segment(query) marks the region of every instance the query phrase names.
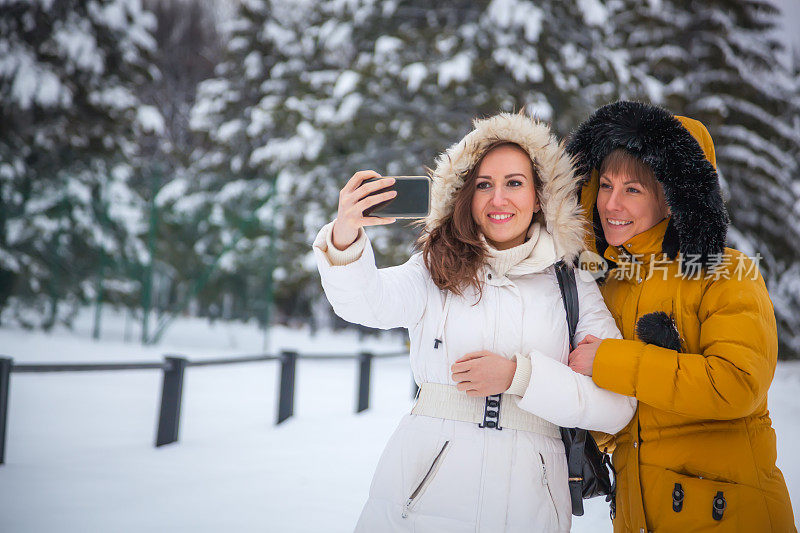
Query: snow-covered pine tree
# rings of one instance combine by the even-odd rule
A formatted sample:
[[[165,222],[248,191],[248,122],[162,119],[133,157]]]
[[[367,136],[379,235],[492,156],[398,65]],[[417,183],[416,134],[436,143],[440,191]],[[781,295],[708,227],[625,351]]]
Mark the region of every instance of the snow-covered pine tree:
[[[213,274],[199,300],[210,306],[227,290],[236,295],[234,307],[241,316],[263,318],[267,310],[264,300],[271,299],[269,279],[274,268],[269,258],[283,253],[283,240],[269,238],[281,222],[275,210],[275,168],[266,168],[256,149],[279,136],[280,127],[275,117],[268,116],[257,106],[267,93],[260,86],[268,80],[267,72],[280,58],[265,36],[284,28],[270,26],[271,8],[267,2],[249,0],[239,4],[236,15],[220,29],[227,43],[222,62],[216,67],[217,76],[200,84],[191,118],[191,127],[202,135],[206,146],[196,149],[196,159],[189,175],[178,181],[159,197],[174,214],[195,222],[197,237],[193,243],[195,257],[201,259],[196,267],[188,270],[188,279],[203,279]],[[299,15],[306,7],[302,4],[284,6],[284,10]],[[281,95],[276,92],[273,99],[285,101],[291,94],[285,90]],[[286,150],[303,150],[303,141]],[[295,26],[298,33],[303,29],[299,20]]]
[[[152,107],[162,118],[161,127],[137,138],[138,150],[134,161],[141,179],[136,184],[137,193],[150,204],[145,208],[148,225],[153,224],[154,239],[147,242],[154,250],[154,267],[138,274],[143,281],[143,297],[149,296],[149,304],[160,314],[166,311],[178,311],[189,297],[193,274],[202,264],[193,248],[199,237],[196,221],[182,213],[171,210],[170,195],[174,193],[173,179],[179,187],[187,178],[194,150],[202,146],[203,138],[189,128],[190,114],[199,82],[212,76],[221,54],[222,44],[217,29],[216,11],[217,3],[210,0],[144,0],[144,7],[154,15],[156,23],[153,33],[156,45],[152,58],[159,74],[139,88],[142,103]],[[136,305],[143,304],[141,297]]]
[[[796,244],[800,235],[800,213],[797,208],[800,191],[797,186],[800,133],[798,126],[797,86],[781,57],[782,47],[775,29],[779,12],[770,2],[762,0],[716,0],[702,3],[679,0],[653,0],[638,2],[624,0],[614,3],[615,47],[628,51],[632,82],[628,93],[665,106],[673,112],[701,120],[708,128],[715,142],[717,160],[732,224],[729,234],[730,245],[752,256],[762,255],[760,267],[773,296],[778,323],[782,357],[800,356],[800,291],[788,291],[789,285],[783,281],[800,259]]]
[[[555,123],[556,130],[566,134],[589,110],[615,97],[619,77],[626,73],[623,56],[603,44],[612,30],[603,4],[594,0],[547,1],[497,0],[487,3],[460,1],[437,5],[419,0],[392,2],[309,0],[288,6],[282,2],[247,0],[234,24],[227,59],[216,78],[202,85],[192,124],[207,133],[216,146],[202,157],[196,195],[184,195],[181,201],[212,214],[214,204],[220,228],[236,226],[230,220],[254,212],[265,238],[272,223],[277,227],[278,303],[285,314],[304,316],[317,291],[308,245],[315,232],[334,213],[338,190],[357,169],[372,168],[384,174],[421,174],[437,153],[467,132],[473,117],[523,108]],[[415,232],[401,228],[374,229],[372,239],[381,263],[396,263],[408,257]],[[250,271],[263,278],[264,244],[252,248]]]
[[[0,308],[6,308],[5,316],[32,326],[51,326],[56,320],[69,318],[76,305],[87,303],[97,290],[99,279],[111,278],[108,289],[133,290],[123,275],[118,275],[120,262],[139,259],[143,251],[136,237],[140,230],[141,207],[129,184],[134,177],[125,159],[132,151],[133,128],[147,128],[148,112],[139,108],[134,87],[149,75],[147,57],[154,44],[150,34],[153,18],[141,9],[140,0],[51,1],[5,0],[0,19],[0,153]]]
[[[682,108],[686,102],[681,99],[686,93],[686,77],[690,71],[691,53],[680,38],[685,27],[689,24],[691,15],[670,0],[649,0],[645,2],[634,0],[609,0],[607,4],[611,15],[611,25],[614,29],[609,36],[609,46],[623,56],[628,69],[619,86],[619,99],[637,99],[663,105],[668,96],[671,104]]]
[[[784,269],[772,277],[774,281],[770,288],[772,298],[776,308],[776,314],[781,321],[781,334],[785,337],[783,342],[788,348],[789,355],[799,356],[800,352],[800,322],[797,318],[797,310],[800,310],[800,262],[796,258],[793,263],[786,264]],[[800,131],[800,46],[791,51],[791,71],[794,87],[790,105],[792,125],[795,131]],[[796,224],[798,214],[800,214],[800,172],[796,165],[792,177],[791,190],[794,200],[793,213],[796,217],[788,224]],[[791,159],[797,164],[800,160],[800,142],[790,153]]]

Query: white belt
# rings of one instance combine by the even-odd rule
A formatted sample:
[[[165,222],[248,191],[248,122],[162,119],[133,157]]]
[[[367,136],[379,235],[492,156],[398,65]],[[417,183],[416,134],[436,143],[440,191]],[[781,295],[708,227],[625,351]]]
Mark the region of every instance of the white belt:
[[[454,386],[436,383],[422,383],[420,389],[418,397],[412,410],[412,414],[479,424],[483,422],[486,409],[486,398],[467,396],[465,392],[460,391]],[[560,430],[556,425],[518,407],[517,400],[514,395],[502,394],[499,409],[499,427],[531,432],[560,439]]]

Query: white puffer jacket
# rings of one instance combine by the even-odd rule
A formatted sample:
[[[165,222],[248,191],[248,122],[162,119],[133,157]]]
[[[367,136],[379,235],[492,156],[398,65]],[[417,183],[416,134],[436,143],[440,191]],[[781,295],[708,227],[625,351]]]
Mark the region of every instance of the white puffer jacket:
[[[409,414],[402,420],[381,457],[356,531],[440,531],[457,532],[568,531],[572,520],[564,448],[555,426],[580,427],[614,433],[625,426],[635,411],[635,400],[597,388],[590,378],[574,373],[566,365],[570,346],[564,308],[552,264],[560,258],[573,258],[581,242],[579,213],[562,189],[574,190],[574,176],[561,146],[550,137],[547,127],[523,115],[502,114],[476,123],[476,129],[440,159],[433,177],[434,210],[428,223],[435,225],[448,216],[447,205],[453,194],[441,192],[461,175],[454,167],[470,168],[482,154],[481,148],[499,138],[518,143],[531,154],[543,183],[541,201],[547,227],[533,227],[526,248],[527,256],[509,268],[494,261],[482,268],[483,294],[476,306],[477,294],[468,289],[462,297],[442,292],[434,283],[419,253],[401,266],[377,269],[370,243],[363,233],[345,254],[359,258],[340,266],[342,254],[330,245],[331,223],[320,231],[313,246],[325,292],[336,313],[347,321],[378,328],[407,327],[410,337],[410,362],[416,383],[453,387],[449,367],[466,353],[486,350],[516,359],[524,371],[522,395],[504,394],[503,404],[511,402],[542,419],[536,431],[485,429],[473,423]],[[594,282],[578,280],[580,311],[576,342],[588,334],[603,338],[621,338]]]

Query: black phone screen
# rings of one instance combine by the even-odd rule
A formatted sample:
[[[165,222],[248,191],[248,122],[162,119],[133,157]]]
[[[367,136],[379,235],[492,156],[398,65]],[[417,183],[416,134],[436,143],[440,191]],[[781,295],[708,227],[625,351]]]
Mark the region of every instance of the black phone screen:
[[[426,176],[395,176],[395,182],[393,186],[376,191],[372,195],[389,190],[396,190],[398,195],[394,198],[371,207],[364,210],[364,216],[373,216],[397,218],[421,218],[429,215],[430,193],[430,179]],[[368,178],[361,185],[374,181],[379,178]]]

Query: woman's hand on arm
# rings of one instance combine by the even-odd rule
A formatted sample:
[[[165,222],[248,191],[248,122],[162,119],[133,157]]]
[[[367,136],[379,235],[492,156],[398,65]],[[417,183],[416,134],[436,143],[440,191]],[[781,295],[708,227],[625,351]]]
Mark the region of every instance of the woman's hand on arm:
[[[502,393],[508,390],[513,380],[517,363],[502,356],[488,351],[480,351],[467,354],[451,365],[452,379],[456,382],[458,390],[465,391],[468,396],[479,397],[484,397]]]
[[[395,197],[397,193],[393,190],[370,196],[369,194],[394,184],[394,178],[380,179],[362,186],[365,180],[371,178],[381,178],[379,173],[369,170],[355,173],[340,191],[337,218],[332,229],[332,242],[337,249],[344,250],[358,238],[359,228],[366,226],[383,225],[395,222],[395,218],[387,218],[364,216],[363,211],[372,206]]]
[[[575,372],[588,376],[592,376],[593,363],[598,349],[602,340],[592,335],[587,335],[569,355],[569,359],[568,366]]]

